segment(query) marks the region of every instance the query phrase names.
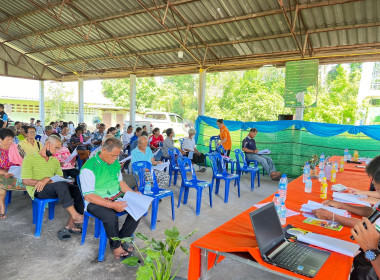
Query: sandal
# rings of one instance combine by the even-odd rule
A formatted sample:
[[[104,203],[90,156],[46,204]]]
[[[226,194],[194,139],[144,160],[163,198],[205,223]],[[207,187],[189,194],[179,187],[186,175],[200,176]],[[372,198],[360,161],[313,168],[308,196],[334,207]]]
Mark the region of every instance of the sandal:
[[[0,220],[8,219],[7,218],[6,213],[2,214],[0,214]]]
[[[61,230],[57,233],[59,240],[66,242],[67,241],[72,238],[71,237],[69,230],[68,232],[68,229],[65,228]]]
[[[125,242],[121,244],[121,246],[126,252],[131,253],[134,251],[134,247],[132,243],[126,242]]]
[[[74,228],[67,228],[66,226],[66,230],[67,229],[69,233],[80,235],[82,234],[82,228],[78,227]],[[74,230],[74,229],[78,229],[79,230]]]

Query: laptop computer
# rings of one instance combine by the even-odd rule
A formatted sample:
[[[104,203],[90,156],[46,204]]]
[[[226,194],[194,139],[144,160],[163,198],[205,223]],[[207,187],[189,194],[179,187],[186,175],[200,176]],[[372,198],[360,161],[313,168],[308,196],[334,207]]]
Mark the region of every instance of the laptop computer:
[[[277,213],[273,202],[272,202],[250,213],[250,217],[260,252],[262,259],[266,262],[302,275],[310,277],[314,277],[318,272],[330,255],[331,253],[326,251],[314,248],[300,243],[287,240],[284,233]]]

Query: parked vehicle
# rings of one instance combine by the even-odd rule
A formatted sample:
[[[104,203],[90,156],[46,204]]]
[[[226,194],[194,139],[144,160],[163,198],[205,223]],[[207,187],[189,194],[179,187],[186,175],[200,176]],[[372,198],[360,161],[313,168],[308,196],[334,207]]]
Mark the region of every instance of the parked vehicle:
[[[187,123],[185,123],[182,117],[177,114],[165,112],[149,112],[144,115],[143,120],[139,121],[135,121],[135,127],[141,127],[146,124],[149,133],[152,133],[153,129],[157,127],[160,129],[161,135],[167,128],[173,128],[175,132],[175,139],[187,136],[187,132],[189,128]],[[128,122],[126,122],[126,123],[128,127]]]

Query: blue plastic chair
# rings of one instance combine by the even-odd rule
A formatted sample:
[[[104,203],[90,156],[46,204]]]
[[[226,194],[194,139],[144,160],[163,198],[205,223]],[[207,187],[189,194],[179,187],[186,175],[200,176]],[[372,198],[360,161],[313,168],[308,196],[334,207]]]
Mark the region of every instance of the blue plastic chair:
[[[231,158],[223,157],[224,162],[232,164],[231,165],[231,172],[233,175],[234,171],[234,168],[236,161]],[[226,152],[223,146],[221,145],[217,147],[217,152],[221,154],[226,155]]]
[[[180,148],[182,151],[182,146],[185,139],[186,138],[180,138],[178,139],[180,144]]]
[[[212,168],[213,172],[212,185],[214,185],[214,179],[216,182],[215,194],[218,194],[220,182],[221,179],[226,181],[225,182],[225,195],[224,202],[227,203],[228,201],[230,182],[233,180],[235,180],[237,184],[238,188],[238,197],[240,197],[240,176],[236,174],[231,174],[227,172],[225,167],[223,158],[222,157],[219,153],[215,152],[211,154],[210,155]]]
[[[202,198],[202,192],[204,188],[209,188],[209,193],[210,207],[212,207],[212,189],[213,187],[211,183],[204,181],[198,180],[195,173],[192,163],[190,159],[186,157],[178,157],[178,162],[181,174],[182,182],[178,202],[178,208],[180,207],[183,191],[185,191],[183,204],[187,204],[188,196],[190,188],[194,188],[197,190],[196,211],[196,215],[199,215],[200,213]],[[190,180],[187,177],[187,172],[190,172],[192,176]]]
[[[5,214],[7,213],[7,209],[8,205],[9,204],[11,203],[12,191],[6,191],[5,202],[5,211],[4,215]]]
[[[40,237],[41,236],[41,232],[44,213],[46,204],[48,204],[49,210],[49,220],[53,220],[54,218],[55,208],[55,204],[60,201],[59,200],[58,198],[48,199],[41,199],[35,198],[32,200],[33,214],[33,222],[36,226],[35,228],[35,232],[34,236],[36,237]]]
[[[258,187],[260,187],[260,171],[258,167],[250,167],[246,161],[244,153],[239,149],[235,149],[235,153],[237,166],[237,173],[240,177],[244,172],[248,172],[251,173],[251,191],[253,191],[254,187],[254,183],[256,175],[257,174],[258,183]],[[243,165],[241,167],[240,162],[240,160]]]
[[[177,162],[176,157],[182,157],[181,153],[180,152],[177,148],[172,148],[168,150],[169,158],[170,156],[169,175],[170,176],[169,183],[169,187],[170,187],[173,174],[174,171],[174,177],[173,184],[176,185],[177,181],[178,174],[180,171],[180,169]]]
[[[99,219],[86,211],[84,211],[84,217],[82,229],[81,245],[84,245],[88,226],[89,218],[91,217],[95,219],[95,225],[94,236],[96,239],[99,238],[99,242],[98,261],[101,262],[105,260],[105,257],[107,242],[108,239],[104,228],[103,222]],[[123,212],[116,212],[117,216],[119,217],[124,215],[128,213],[125,211]],[[77,178],[78,186],[82,192],[80,184],[80,182],[79,175]],[[82,197],[84,201],[83,194],[82,195]]]
[[[152,175],[153,181],[153,185],[151,189],[152,194],[145,194],[148,196],[153,198],[152,207],[151,226],[151,230],[155,230],[156,227],[158,210],[159,200],[165,197],[171,196],[172,216],[173,221],[175,220],[174,205],[174,196],[172,190],[160,189],[158,186],[157,180],[151,163],[146,161],[140,161],[133,163],[132,167],[133,173],[139,176],[139,191],[144,194],[145,178],[145,170],[148,169]]]

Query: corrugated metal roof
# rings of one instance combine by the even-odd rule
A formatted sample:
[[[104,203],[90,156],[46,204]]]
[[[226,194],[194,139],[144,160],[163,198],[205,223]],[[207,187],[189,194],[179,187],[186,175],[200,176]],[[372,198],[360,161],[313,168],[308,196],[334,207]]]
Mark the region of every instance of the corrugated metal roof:
[[[302,59],[313,57],[320,58],[321,63],[355,60],[378,60],[380,43],[380,0],[293,0],[289,1],[269,0],[171,0],[166,14],[167,0],[150,1],[146,0],[79,0],[67,2],[62,7],[62,1],[30,0],[18,1],[0,0],[0,40],[5,41],[6,45],[40,62],[64,75],[64,79],[78,79],[73,72],[81,73],[84,68],[84,78],[96,78],[99,73],[104,77],[117,77],[135,72],[140,76],[156,74],[163,75],[170,69],[170,75],[174,71],[192,73],[202,67],[214,71],[230,69],[241,69],[269,64],[273,60],[275,65],[283,65],[287,60]],[[178,52],[181,48],[184,53],[183,59],[178,57]],[[57,75],[57,79],[62,79],[62,75]]]

